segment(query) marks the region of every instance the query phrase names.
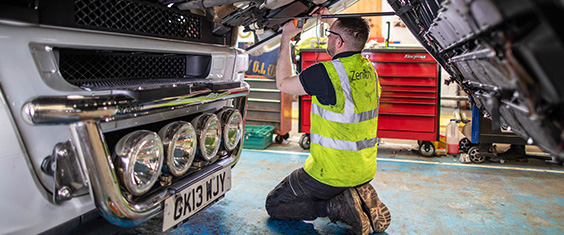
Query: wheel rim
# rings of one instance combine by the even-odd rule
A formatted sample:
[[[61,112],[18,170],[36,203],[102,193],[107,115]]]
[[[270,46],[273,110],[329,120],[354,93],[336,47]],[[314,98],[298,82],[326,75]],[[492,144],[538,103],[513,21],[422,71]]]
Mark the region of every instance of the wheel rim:
[[[421,154],[424,156],[432,156],[434,152],[434,148],[431,143],[423,142],[425,143],[422,143],[419,149]]]
[[[464,152],[468,152],[469,150],[472,146],[472,144],[469,139],[465,138],[463,138],[459,143],[459,150],[463,151]]]
[[[473,147],[469,150],[468,155],[470,158],[472,162],[480,163],[485,161],[485,156],[481,156],[479,153],[478,149]]]
[[[308,135],[302,135],[299,142],[300,147],[304,149],[309,149],[310,147],[310,139]]]
[[[278,135],[275,137],[275,141],[277,144],[281,144],[283,141],[284,140],[282,136]]]

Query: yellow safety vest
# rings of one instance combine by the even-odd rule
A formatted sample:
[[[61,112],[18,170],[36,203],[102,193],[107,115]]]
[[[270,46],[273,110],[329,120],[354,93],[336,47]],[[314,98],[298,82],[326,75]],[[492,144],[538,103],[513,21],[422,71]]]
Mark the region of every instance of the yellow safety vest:
[[[347,187],[359,185],[372,179],[376,172],[377,140],[377,130],[379,99],[381,91],[377,74],[371,62],[358,53],[348,57],[340,58],[330,61],[322,62],[335,89],[336,105],[323,105],[313,95],[311,110],[310,148],[311,154],[306,160],[304,168],[309,175],[321,182],[335,187]]]

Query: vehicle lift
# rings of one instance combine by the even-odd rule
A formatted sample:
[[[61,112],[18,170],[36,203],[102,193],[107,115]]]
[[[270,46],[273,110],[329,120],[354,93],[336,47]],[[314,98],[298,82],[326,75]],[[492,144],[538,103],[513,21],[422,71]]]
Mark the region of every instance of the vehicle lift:
[[[303,27],[308,19],[317,19],[334,18],[338,18],[345,17],[343,18],[360,17],[367,17],[388,16],[392,16],[397,14],[394,12],[372,12],[370,13],[365,13],[343,14],[332,14],[316,16],[310,16],[312,15],[304,16],[278,17],[274,17],[266,19],[262,21],[256,22],[245,27],[244,32],[259,30],[261,30],[267,21],[277,21],[281,22],[286,21],[293,20],[295,26],[299,28]],[[253,45],[246,49],[246,53],[251,53],[258,49],[257,45]],[[280,33],[277,33],[266,38],[262,41],[270,41],[275,39]],[[292,41],[298,42],[300,38],[300,33],[294,37]]]

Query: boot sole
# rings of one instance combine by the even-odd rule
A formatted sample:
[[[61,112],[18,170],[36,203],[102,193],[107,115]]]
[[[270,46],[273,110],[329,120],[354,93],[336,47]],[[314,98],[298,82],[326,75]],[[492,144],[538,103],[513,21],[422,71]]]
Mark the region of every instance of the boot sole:
[[[358,217],[354,220],[358,220],[360,224],[356,224],[356,223],[352,225],[353,229],[353,234],[360,234],[364,235],[366,234],[370,234],[370,221],[368,215],[364,211],[362,207],[362,201],[358,194],[352,188],[345,191],[344,194],[346,200],[351,207],[350,209],[353,210]]]
[[[363,209],[369,217],[370,223],[374,232],[379,233],[384,232],[389,226],[391,222],[391,214],[387,206],[379,199],[375,190],[369,185],[364,185],[355,188],[358,195],[362,202]]]

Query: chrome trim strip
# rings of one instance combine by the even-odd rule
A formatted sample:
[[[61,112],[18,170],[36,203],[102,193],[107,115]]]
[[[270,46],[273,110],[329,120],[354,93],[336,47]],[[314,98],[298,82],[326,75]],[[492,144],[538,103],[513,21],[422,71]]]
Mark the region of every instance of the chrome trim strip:
[[[265,78],[255,78],[245,77],[244,80],[247,81],[265,82],[275,82],[275,79]]]
[[[260,102],[275,103],[279,103],[282,101],[278,100],[270,99],[252,98],[248,98],[248,101]]]
[[[258,88],[252,88],[249,90],[254,91],[261,92],[265,92],[280,93],[280,90],[276,89],[259,88]]]
[[[208,89],[194,92],[180,96],[168,97],[157,100],[143,101],[137,101],[127,96],[121,95],[95,96],[91,97],[77,96],[53,97],[38,97],[29,102],[25,103],[22,108],[22,114],[24,119],[30,124],[60,124],[69,123],[87,120],[94,120],[107,122],[152,114],[177,109],[214,102],[215,101],[247,96],[250,91],[248,87],[241,87],[225,90],[215,93]]]
[[[105,144],[103,136],[98,122],[93,120],[87,120],[87,121],[72,123],[70,129],[72,141],[76,148],[83,168],[86,173],[93,199],[102,215],[110,222],[116,225],[123,226],[135,226],[145,221],[158,214],[163,208],[163,202],[177,191],[173,189],[166,188],[154,193],[147,199],[137,202],[132,202],[128,201],[121,191],[119,185],[117,176],[115,172],[110,153]],[[231,167],[236,161],[238,157],[230,156],[214,164],[219,167],[214,167],[206,168],[189,177],[190,178],[198,177],[204,174],[210,174],[215,170]],[[240,150],[235,152],[239,156]]]

